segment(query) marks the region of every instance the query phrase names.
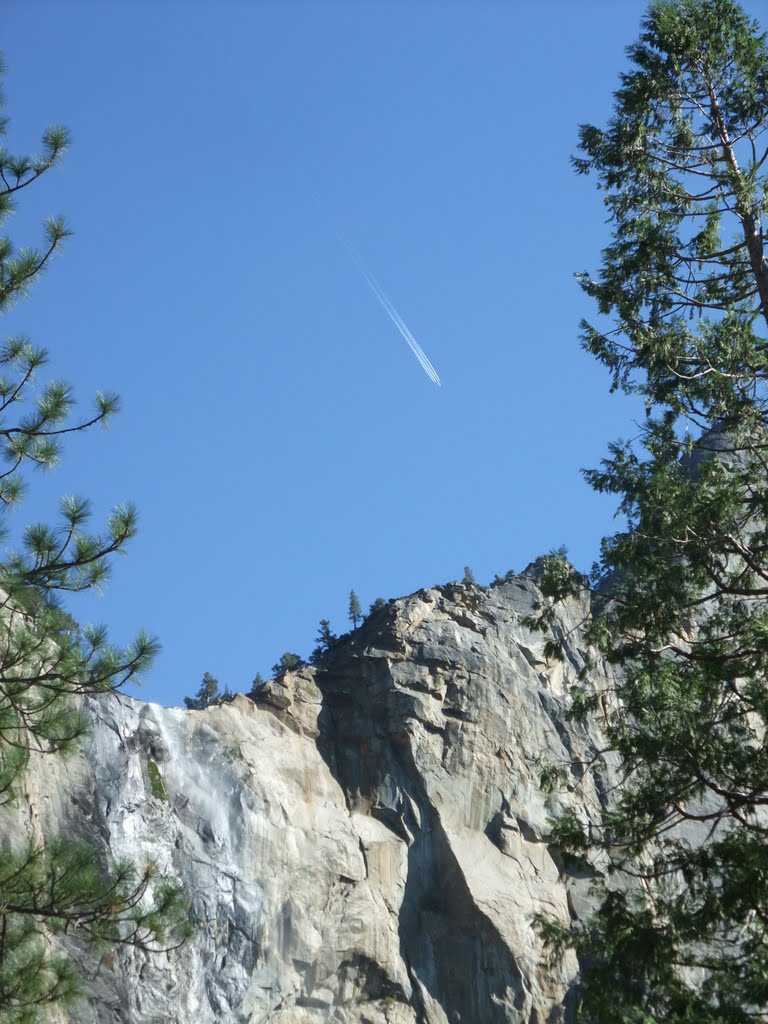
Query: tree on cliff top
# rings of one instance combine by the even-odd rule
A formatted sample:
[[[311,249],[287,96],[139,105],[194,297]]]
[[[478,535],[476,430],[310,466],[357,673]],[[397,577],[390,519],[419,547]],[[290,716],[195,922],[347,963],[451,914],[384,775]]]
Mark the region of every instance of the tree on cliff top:
[[[293,671],[304,667],[305,663],[301,656],[293,652],[284,652],[278,661],[273,665],[271,670],[274,677],[278,677],[288,671]]]
[[[109,576],[110,556],[121,550],[136,531],[136,511],[128,505],[115,508],[101,532],[88,532],[89,504],[84,498],[68,497],[61,500],[58,525],[28,525],[18,550],[6,550],[0,562],[0,822],[5,838],[13,835],[13,800],[31,756],[59,758],[75,750],[87,727],[74,702],[79,696],[112,692],[147,668],[158,646],[143,632],[124,650],[110,645],[103,627],[80,627],[57,607],[57,595],[102,585]],[[131,945],[147,951],[178,939],[181,916],[180,894],[174,886],[157,881],[153,863],[135,868],[125,863],[108,865],[98,850],[55,837],[44,844],[7,845],[0,856],[0,1022],[28,1023],[53,1006],[70,1004],[80,990],[76,972],[67,958],[52,952],[47,938],[52,932],[75,930],[82,941]],[[22,336],[5,339],[0,354],[0,518],[23,497],[22,469],[29,466],[51,467],[58,461],[64,436],[106,421],[119,405],[114,394],[98,394],[92,414],[72,423],[73,396],[70,386],[58,380],[39,384],[35,376],[47,362],[47,353]],[[26,292],[59,250],[68,233],[62,217],[46,220],[41,247],[17,249],[9,237],[0,235],[0,313]],[[44,132],[41,156],[16,156],[0,147],[0,227],[7,219],[19,194],[60,161],[69,141],[65,128],[53,127]],[[7,120],[0,120],[0,140],[6,136]]]
[[[359,598],[354,589],[352,589],[349,596],[348,611],[348,616],[353,625],[353,628],[357,628],[358,622],[362,620],[362,610]]]
[[[310,662],[314,664],[322,658],[339,639],[333,632],[330,627],[330,621],[326,619],[321,619],[319,625],[318,632],[316,638],[316,645],[310,657]]]
[[[205,672],[200,686],[196,694],[193,698],[185,697],[184,700],[185,707],[189,710],[202,710],[213,704],[220,699],[218,680],[209,673]]]
[[[611,372],[614,388],[643,395],[648,415],[636,441],[614,443],[600,469],[585,474],[594,489],[618,495],[627,527],[604,541],[593,584],[610,598],[588,630],[589,640],[621,669],[611,693],[573,692],[573,717],[605,707],[608,745],[619,757],[624,778],[612,806],[590,830],[572,817],[558,822],[552,839],[577,854],[604,850],[638,882],[630,891],[607,884],[599,909],[581,934],[548,922],[539,922],[555,951],[568,945],[580,952],[583,968],[581,1020],[599,1022],[744,1022],[764,1017],[768,1010],[768,538],[768,270],[764,245],[768,210],[768,51],[765,38],[733,0],[661,0],[650,5],[615,99],[614,114],[607,127],[582,126],[576,170],[596,175],[614,229],[598,275],[580,274],[582,288],[596,301],[599,321],[583,324],[584,344]],[[552,598],[562,596],[567,573],[556,556],[544,581]]]

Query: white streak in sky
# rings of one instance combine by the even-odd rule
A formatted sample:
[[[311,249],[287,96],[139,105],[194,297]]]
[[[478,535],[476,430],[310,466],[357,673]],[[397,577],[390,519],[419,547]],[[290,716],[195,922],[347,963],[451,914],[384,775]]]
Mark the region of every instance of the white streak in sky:
[[[376,297],[410,347],[426,374],[437,386],[441,386],[440,378],[430,360],[376,280],[370,272],[363,270],[363,276]]]
[[[408,344],[426,374],[437,386],[441,387],[440,377],[426,354],[405,323],[373,275],[364,264],[361,258],[348,239],[342,237],[343,242],[350,252],[364,279],[379,302],[401,335]]]

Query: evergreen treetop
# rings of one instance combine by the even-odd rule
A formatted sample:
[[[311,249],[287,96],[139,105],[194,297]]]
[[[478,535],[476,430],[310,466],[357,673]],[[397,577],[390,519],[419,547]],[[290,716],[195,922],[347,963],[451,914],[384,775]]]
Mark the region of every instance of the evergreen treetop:
[[[219,693],[219,681],[209,673],[205,672],[200,686],[197,692],[193,698],[185,697],[184,700],[185,707],[189,710],[203,710],[220,700],[231,695],[228,690],[223,694]]]
[[[281,675],[288,671],[296,670],[300,668],[304,667],[305,663],[301,656],[293,652],[284,652],[278,661],[272,667],[272,672],[274,677]]]
[[[357,628],[358,622],[362,621],[362,608],[358,597],[353,588],[349,594],[348,616],[353,625],[353,628]]]
[[[252,681],[251,686],[246,696],[254,700],[265,684],[265,680],[260,672],[257,672]]]
[[[338,638],[332,631],[330,627],[330,621],[326,619],[321,619],[319,625],[318,632],[316,638],[316,646],[313,651],[310,659],[313,663],[317,661],[337,642]]]
[[[582,322],[584,346],[611,370],[614,387],[643,394],[650,410],[683,414],[706,429],[715,417],[764,410],[765,395],[755,390],[766,374],[765,330],[768,319],[768,269],[764,255],[766,110],[768,106],[768,73],[765,37],[733,0],[655,0],[643,21],[640,39],[626,51],[632,64],[615,95],[614,115],[605,129],[583,124],[579,131],[581,154],[572,161],[578,173],[595,175],[613,226],[612,240],[604,251],[599,275],[578,274],[583,289],[595,300],[601,323]]]

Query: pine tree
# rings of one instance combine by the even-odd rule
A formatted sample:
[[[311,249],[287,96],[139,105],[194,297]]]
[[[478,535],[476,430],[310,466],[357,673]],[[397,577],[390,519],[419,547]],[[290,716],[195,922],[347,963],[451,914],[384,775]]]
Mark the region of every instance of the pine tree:
[[[467,565],[464,567],[464,571],[462,579],[462,583],[465,585],[475,585],[476,581],[471,567]]]
[[[121,550],[136,531],[136,511],[130,506],[116,507],[101,532],[88,532],[90,509],[86,499],[70,497],[62,499],[58,525],[28,525],[17,550],[6,550],[0,562],[0,830],[5,837],[13,836],[13,801],[31,756],[48,758],[54,771],[56,759],[76,748],[87,727],[77,705],[82,695],[111,693],[149,667],[158,643],[143,632],[124,650],[110,645],[103,627],[81,627],[59,607],[59,596],[102,586],[109,576],[110,556]],[[97,850],[53,836],[44,845],[6,844],[0,858],[0,1020],[5,1024],[27,1024],[54,1007],[73,1003],[81,985],[70,959],[52,950],[48,937],[74,927],[82,941],[126,943],[146,951],[178,939],[182,909],[178,889],[155,878],[155,865],[104,864]],[[22,336],[5,339],[0,350],[0,445],[5,466],[0,473],[0,520],[23,496],[22,470],[31,466],[53,467],[58,461],[64,436],[105,422],[119,405],[114,394],[98,394],[92,414],[78,421],[69,420],[74,400],[70,386],[60,381],[37,382],[37,375],[47,362],[47,353]],[[46,220],[42,246],[17,249],[7,235],[0,236],[0,313],[25,294],[60,249],[69,232],[62,217]],[[68,144],[67,130],[56,126],[45,131],[41,156],[16,156],[0,147],[0,228],[4,225],[19,194],[59,162]],[[7,134],[7,119],[0,120],[0,138]],[[26,400],[27,412],[18,412]]]
[[[362,608],[358,597],[354,590],[351,590],[349,595],[348,616],[353,625],[353,628],[357,628],[358,622],[362,620]]]
[[[326,650],[336,642],[337,638],[330,628],[330,622],[326,619],[321,619],[319,625],[318,634],[316,640],[319,646]]]
[[[305,663],[301,656],[293,652],[284,652],[277,663],[272,666],[272,672],[274,677],[284,674],[287,671],[292,671],[304,667]]]
[[[326,619],[322,619],[319,624],[318,633],[316,637],[316,646],[312,653],[310,660],[314,663],[320,659],[337,641],[337,637],[330,628],[330,621]]]
[[[194,697],[184,697],[184,704],[188,710],[203,710],[226,696],[231,696],[228,690],[223,694],[219,693],[219,681],[209,673],[205,672],[200,686]]]
[[[258,671],[252,681],[250,689],[246,695],[251,699],[255,700],[260,691],[264,687],[265,681],[261,673]]]
[[[571,715],[578,719],[603,706],[609,747],[620,757],[624,782],[596,829],[566,816],[554,829],[552,841],[582,855],[605,849],[636,884],[605,888],[599,910],[579,935],[543,919],[539,924],[555,950],[575,946],[583,964],[581,1019],[605,1024],[658,1021],[736,1024],[761,1018],[768,1012],[768,752],[768,368],[768,268],[764,247],[768,202],[768,48],[764,37],[733,0],[663,0],[650,5],[615,99],[614,114],[606,129],[582,126],[577,171],[596,175],[614,229],[597,277],[581,274],[582,288],[596,300],[600,321],[583,324],[585,347],[609,368],[615,388],[643,396],[648,415],[638,442],[614,444],[600,469],[586,473],[593,488],[619,496],[627,527],[604,540],[593,582],[604,607],[588,629],[588,639],[620,669],[611,692],[574,691]],[[543,581],[548,593],[557,598],[580,581],[556,554]]]

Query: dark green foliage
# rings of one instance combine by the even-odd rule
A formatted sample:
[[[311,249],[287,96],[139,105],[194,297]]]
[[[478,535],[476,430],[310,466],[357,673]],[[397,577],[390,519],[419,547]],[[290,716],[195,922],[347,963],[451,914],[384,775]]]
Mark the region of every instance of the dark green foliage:
[[[610,369],[614,387],[643,395],[649,413],[638,440],[611,445],[609,458],[586,477],[597,490],[618,495],[627,526],[604,541],[594,581],[603,609],[587,631],[587,639],[620,669],[614,689],[597,695],[579,686],[573,693],[572,717],[584,717],[600,701],[609,745],[620,757],[625,781],[597,829],[567,817],[556,824],[552,841],[575,853],[604,849],[639,882],[632,891],[605,891],[601,908],[578,935],[550,921],[539,922],[554,952],[571,945],[583,956],[582,1020],[602,1024],[656,1021],[737,1024],[762,1018],[768,1011],[768,751],[764,739],[768,722],[768,271],[763,240],[767,216],[768,48],[759,31],[732,0],[670,0],[651,4],[615,100],[615,113],[606,130],[583,126],[577,171],[596,174],[614,228],[598,277],[580,276],[602,319],[600,325],[583,324],[585,347]],[[554,601],[582,584],[556,555],[542,579]],[[703,432],[694,442],[688,424]]]
[[[18,249],[9,236],[0,235],[0,313],[4,312],[27,291],[35,279],[45,268],[69,233],[61,216],[47,218],[43,226],[43,243],[41,247],[25,247]],[[69,132],[61,126],[49,126],[42,135],[42,153],[37,156],[24,156],[12,154],[0,142],[0,225],[14,212],[16,195],[60,161],[69,144]],[[0,116],[0,140],[4,140],[7,134],[8,119]],[[0,59],[0,79],[5,73],[4,63]],[[4,105],[4,97],[0,91],[0,106]],[[45,353],[41,353],[44,362]]]
[[[377,597],[370,606],[369,613],[369,617],[374,615],[381,611],[387,606],[387,602],[382,597]]]
[[[256,696],[263,687],[266,682],[260,672],[257,672],[252,682],[250,689],[246,695],[251,699],[255,699]]]
[[[185,697],[184,700],[185,707],[189,710],[202,710],[219,701],[222,697],[219,692],[219,681],[209,673],[205,672],[200,686],[194,697]]]
[[[472,570],[469,566],[465,566],[463,575],[462,579],[462,583],[466,585],[476,585],[476,581]]]
[[[355,591],[351,590],[349,595],[348,616],[353,625],[353,628],[357,628],[358,622],[362,621],[362,608],[358,597]]]
[[[762,259],[762,220],[765,214],[761,162],[768,88],[764,42],[733,0],[679,0],[652,4],[639,42],[627,50],[633,65],[616,94],[615,114],[605,131],[587,124],[580,129],[581,156],[573,161],[579,173],[595,173],[615,229],[597,278],[579,274],[583,289],[595,299],[599,313],[612,319],[605,324],[582,323],[585,347],[610,369],[614,387],[643,394],[651,408],[686,414],[705,424],[713,415],[733,415],[749,404],[752,383],[766,372],[766,354],[760,328],[768,302],[768,271]]]
[[[516,575],[515,570],[510,570],[502,576],[496,574],[490,585],[493,587],[500,587],[510,582],[515,579]]]
[[[72,631],[61,631],[61,612],[43,603],[35,616],[15,611],[12,599],[0,597],[0,627],[4,643],[0,650],[0,794],[11,797],[13,783],[26,764],[27,745],[18,745],[18,730],[23,727],[48,752],[68,753],[85,730],[82,720],[70,698],[81,694],[111,691],[146,668],[158,645],[142,633],[128,649],[120,650],[108,645],[103,627],[85,627]],[[13,595],[15,589],[6,582],[6,589]]]
[[[320,622],[318,632],[316,639],[316,645],[309,660],[313,663],[317,662],[337,641],[338,637],[330,630],[330,621],[323,618]]]
[[[80,696],[112,693],[147,669],[159,645],[144,632],[123,650],[110,644],[102,626],[81,627],[59,605],[60,595],[102,586],[108,578],[112,555],[122,550],[136,530],[136,511],[130,506],[117,506],[101,530],[91,531],[89,502],[79,497],[62,498],[57,525],[31,524],[24,532],[18,549],[0,554],[0,818],[0,832],[10,840],[0,853],[0,1023],[27,1024],[76,998],[80,983],[69,959],[53,952],[46,936],[75,928],[81,941],[133,945],[146,952],[181,940],[183,910],[178,889],[157,879],[154,863],[136,867],[104,864],[97,850],[53,837],[43,847],[13,845],[13,799],[31,756],[50,758],[50,771],[56,771],[55,758],[75,750],[86,729],[76,701]],[[0,521],[24,494],[21,471],[31,465],[48,469],[58,462],[64,437],[105,421],[119,406],[115,394],[97,394],[92,414],[72,422],[73,394],[67,383],[37,379],[49,356],[22,336],[0,342]],[[25,293],[69,235],[61,217],[45,222],[43,246],[17,249],[8,237],[0,234],[0,313]],[[64,128],[51,128],[44,133],[42,156],[15,156],[0,146],[0,225],[4,226],[18,194],[59,161],[69,140]],[[6,136],[7,120],[0,119],[0,140]]]
[[[574,569],[567,557],[567,547],[560,546],[535,563],[538,585],[545,599],[536,609],[534,614],[523,619],[523,624],[532,629],[547,629],[552,635],[544,644],[543,653],[547,659],[564,660],[564,642],[567,638],[557,626],[558,604],[566,598],[572,596],[589,587],[589,580]]]
[[[0,860],[0,890],[3,894],[3,926],[0,942],[0,1020],[16,1023],[38,1021],[40,1011],[54,1004],[70,1005],[79,995],[80,982],[68,958],[52,956],[39,927],[44,920],[49,933],[57,934],[76,927],[79,938],[102,946],[131,945],[143,950],[151,944],[177,941],[181,915],[176,887],[157,879],[155,865],[150,863],[140,872],[128,863],[113,864],[108,874],[98,864],[90,847],[55,838],[43,848],[30,842],[15,854],[5,849]]]
[[[278,662],[272,666],[272,671],[274,678],[286,672],[298,669],[304,667],[306,663],[299,655],[292,652],[284,652],[281,656]]]
[[[320,622],[316,642],[321,646],[326,649],[332,645],[336,640],[337,638],[330,628],[330,622],[326,619],[322,619]]]

